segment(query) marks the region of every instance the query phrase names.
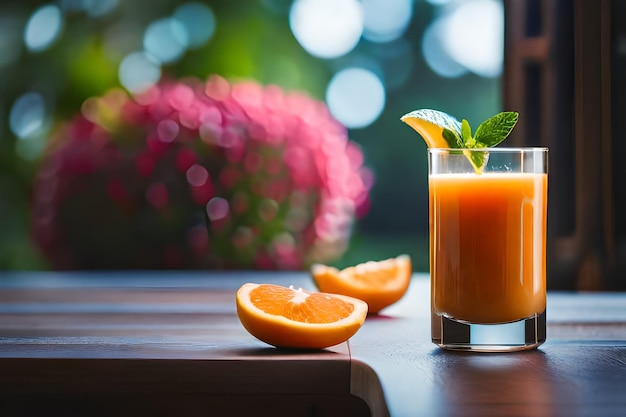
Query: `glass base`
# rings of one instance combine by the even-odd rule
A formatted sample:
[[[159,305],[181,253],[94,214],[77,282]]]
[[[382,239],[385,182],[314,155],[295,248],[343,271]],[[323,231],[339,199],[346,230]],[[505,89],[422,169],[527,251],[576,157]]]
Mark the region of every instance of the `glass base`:
[[[514,322],[498,324],[474,324],[453,319],[445,316],[433,315],[433,342],[444,349],[462,351],[499,352],[509,352],[534,349],[546,341],[546,316],[545,312]]]

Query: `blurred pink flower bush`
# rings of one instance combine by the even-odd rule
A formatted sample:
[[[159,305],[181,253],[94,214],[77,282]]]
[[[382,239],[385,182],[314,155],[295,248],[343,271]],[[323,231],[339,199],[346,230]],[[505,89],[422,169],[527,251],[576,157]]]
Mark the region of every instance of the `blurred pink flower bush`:
[[[206,83],[196,79],[165,82],[134,98],[119,90],[86,101],[79,116],[56,132],[35,180],[32,216],[32,237],[54,269],[179,268],[301,269],[313,262],[327,262],[340,256],[347,248],[355,219],[367,211],[372,174],[364,165],[361,150],[348,139],[346,129],[333,119],[323,103],[297,93],[288,94],[276,86],[264,87],[252,82],[230,83],[218,76],[211,76]]]

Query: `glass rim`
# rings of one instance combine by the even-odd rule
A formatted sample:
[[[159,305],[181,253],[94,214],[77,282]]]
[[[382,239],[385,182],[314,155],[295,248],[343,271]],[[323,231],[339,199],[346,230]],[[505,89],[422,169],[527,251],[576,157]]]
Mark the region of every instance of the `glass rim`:
[[[488,147],[486,148],[429,148],[427,149],[429,153],[449,153],[454,151],[458,152],[466,149],[474,151],[484,151],[496,153],[515,153],[538,152],[542,152],[547,153],[550,149],[547,147]]]

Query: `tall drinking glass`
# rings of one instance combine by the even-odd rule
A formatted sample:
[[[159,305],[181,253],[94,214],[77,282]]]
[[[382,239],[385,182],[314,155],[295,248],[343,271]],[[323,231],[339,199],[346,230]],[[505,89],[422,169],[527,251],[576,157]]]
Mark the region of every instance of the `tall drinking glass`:
[[[546,340],[546,232],[547,210],[548,148],[487,148],[481,155],[487,160],[481,173],[477,173],[469,160],[470,155],[458,149],[429,148],[429,209],[432,342],[445,349],[495,352],[534,349]]]

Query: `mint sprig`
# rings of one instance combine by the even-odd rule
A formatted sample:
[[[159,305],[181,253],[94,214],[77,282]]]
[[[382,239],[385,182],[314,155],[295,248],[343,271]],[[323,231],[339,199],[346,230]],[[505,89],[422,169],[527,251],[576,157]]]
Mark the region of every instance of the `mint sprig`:
[[[518,112],[502,112],[491,117],[480,124],[473,136],[472,130],[468,121],[463,119],[458,130],[453,130],[448,128],[444,128],[443,133],[443,137],[451,148],[461,148],[468,159],[472,164],[477,173],[481,172],[486,164],[489,156],[488,151],[482,149],[496,146],[508,137],[518,120],[519,116]]]
[[[510,133],[518,121],[519,114],[516,112],[502,112],[488,119],[479,125],[474,138],[477,142],[483,144],[488,147],[494,147],[503,141]]]

